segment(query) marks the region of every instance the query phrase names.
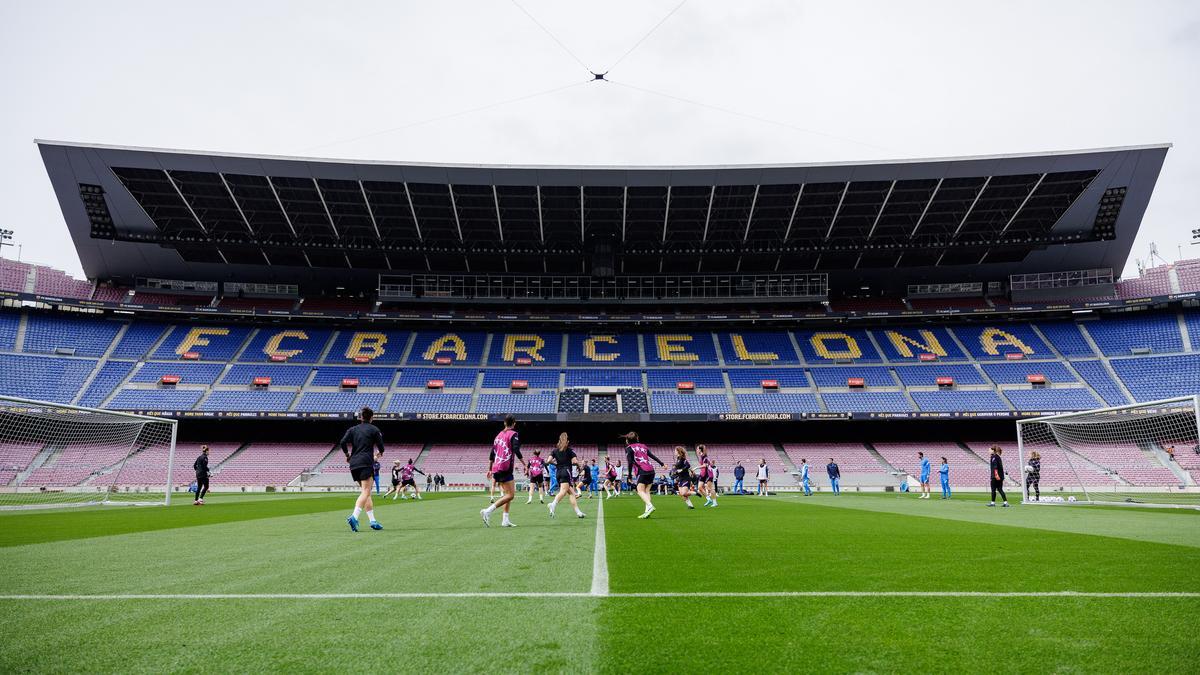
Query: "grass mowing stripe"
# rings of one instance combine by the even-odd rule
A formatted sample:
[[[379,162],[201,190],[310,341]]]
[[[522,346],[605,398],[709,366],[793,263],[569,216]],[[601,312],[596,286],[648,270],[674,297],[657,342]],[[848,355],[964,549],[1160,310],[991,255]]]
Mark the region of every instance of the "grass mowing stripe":
[[[606,541],[604,525],[604,503],[602,499],[597,505],[596,531],[594,547],[591,595],[596,596],[604,596],[609,594],[609,579],[607,561]]]
[[[1017,592],[957,591],[803,591],[715,592],[622,592],[603,594],[603,598],[816,598],[1124,598],[1129,599],[1150,598],[1200,599],[1200,592],[1099,592],[1079,591]],[[176,594],[24,594],[0,595],[0,601],[117,601],[140,600],[334,600],[357,599],[452,599],[475,598],[497,599],[560,598],[582,598],[597,597],[597,593],[569,592],[511,592],[385,593],[258,593]]]

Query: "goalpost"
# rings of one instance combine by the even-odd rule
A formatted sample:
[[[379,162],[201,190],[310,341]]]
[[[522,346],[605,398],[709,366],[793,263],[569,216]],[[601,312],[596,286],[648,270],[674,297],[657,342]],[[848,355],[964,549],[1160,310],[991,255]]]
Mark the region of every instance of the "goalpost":
[[[1200,490],[1195,479],[1181,464],[1200,466],[1196,453],[1200,439],[1200,396],[1181,397],[1022,420],[1017,422],[1018,452],[1016,471],[1009,467],[1009,473],[1021,479],[1023,504],[1079,503],[1174,507],[1200,507]],[[1040,500],[1030,480],[1030,459],[1040,455]]]
[[[175,420],[47,402],[0,396],[0,509],[82,506],[99,504],[168,505],[171,498],[177,425]]]

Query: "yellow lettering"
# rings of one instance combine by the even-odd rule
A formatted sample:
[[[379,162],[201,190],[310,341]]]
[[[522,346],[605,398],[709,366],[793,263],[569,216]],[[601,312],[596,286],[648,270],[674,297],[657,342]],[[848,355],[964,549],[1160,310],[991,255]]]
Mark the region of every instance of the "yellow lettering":
[[[675,342],[689,342],[693,341],[693,336],[681,334],[656,335],[656,343],[658,358],[663,361],[698,361],[699,357],[695,354],[687,352],[685,346]]]
[[[778,353],[769,352],[749,352],[745,344],[743,336],[739,334],[730,334],[732,345],[737,356],[740,360],[747,361],[774,361],[779,359]]]
[[[618,341],[614,335],[596,335],[590,336],[584,340],[583,347],[585,357],[589,360],[600,362],[611,362],[620,357],[620,352],[615,352],[602,353],[597,351],[596,346],[600,343],[616,345]]]
[[[1025,354],[1029,355],[1034,353],[1034,350],[1015,336],[1011,334],[996,328],[985,328],[980,335],[980,343],[985,352],[991,355],[999,355],[998,346],[1006,345],[1015,347]]]
[[[263,352],[268,355],[279,354],[288,357],[292,357],[301,354],[303,350],[299,349],[281,350],[281,344],[284,339],[293,338],[300,340],[308,340],[309,338],[304,331],[296,330],[286,330],[276,334],[269,339],[263,349]]]
[[[224,336],[229,334],[229,329],[225,328],[212,328],[199,327],[190,329],[186,336],[180,343],[175,351],[178,356],[188,352],[193,351],[195,347],[208,346],[211,342],[204,336]]]
[[[539,352],[545,345],[544,339],[539,336],[530,334],[510,334],[505,336],[505,340],[503,348],[503,361],[513,361],[518,351],[534,361],[545,361]]]
[[[465,361],[467,358],[467,351],[465,343],[460,337],[455,334],[445,334],[430,344],[423,354],[425,360],[433,360],[440,352],[453,352],[455,361]]]
[[[932,331],[921,329],[918,333],[922,342],[893,330],[885,331],[886,335],[899,354],[905,357],[913,357],[914,353],[911,347],[916,347],[926,353],[932,353],[944,357],[949,355]]]
[[[355,332],[345,353],[346,358],[351,359],[362,357],[372,360],[381,356],[385,353],[384,347],[388,340],[384,333],[370,332]]]
[[[857,359],[862,357],[861,348],[853,337],[841,332],[816,332],[810,338],[810,343],[818,355],[825,359],[833,360],[844,359]],[[824,343],[828,341],[840,341],[844,343],[844,348],[836,351],[831,349]]]

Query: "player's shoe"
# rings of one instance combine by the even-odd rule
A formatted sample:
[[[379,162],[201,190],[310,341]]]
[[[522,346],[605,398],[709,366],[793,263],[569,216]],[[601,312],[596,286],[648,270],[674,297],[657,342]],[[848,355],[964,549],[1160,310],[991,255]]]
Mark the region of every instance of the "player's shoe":
[[[483,523],[486,527],[490,527],[490,513],[485,509],[481,509],[480,513]]]
[[[990,502],[988,505],[987,503],[987,507],[994,507],[996,506],[995,502]]]
[[[369,527],[373,530],[383,530],[383,526],[378,522],[377,521],[375,522],[371,522]]]
[[[1004,502],[1002,505],[1002,508],[1006,508],[1010,507],[1009,503],[1008,502]]]
[[[198,500],[198,504],[200,505],[204,505],[205,503],[204,499],[202,498]]]
[[[200,505],[200,504],[199,500],[194,500],[193,503],[193,505]]]
[[[503,522],[502,523],[502,527],[514,528],[517,527],[513,522],[509,521],[505,521]]]
[[[718,506],[718,504],[716,501],[712,501],[708,506],[714,508]]]
[[[493,497],[489,497],[489,502],[490,504],[494,504],[495,500],[495,498]]]
[[[548,509],[549,513],[549,517],[552,519],[556,518],[556,512],[553,504],[552,503]]]
[[[687,508],[694,511],[695,507],[690,501],[688,501],[686,502],[685,503]]]
[[[644,513],[637,517],[640,519],[645,519],[649,518],[652,513],[656,510],[654,506],[649,506]]]
[[[582,512],[576,512],[577,518],[582,519],[586,517],[586,515]]]
[[[350,528],[354,532],[358,532],[359,520],[353,516],[349,516],[347,519],[347,522]]]

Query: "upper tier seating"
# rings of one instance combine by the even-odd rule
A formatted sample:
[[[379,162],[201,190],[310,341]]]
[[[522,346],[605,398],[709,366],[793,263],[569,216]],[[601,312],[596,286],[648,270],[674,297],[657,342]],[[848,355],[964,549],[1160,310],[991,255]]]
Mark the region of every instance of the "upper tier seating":
[[[1106,405],[1122,405],[1130,402],[1128,398],[1113,379],[1101,361],[1097,360],[1072,361],[1073,366],[1087,384],[1099,395]]]
[[[1133,298],[1149,296],[1162,296],[1170,293],[1169,266],[1163,265],[1159,267],[1143,270],[1139,278],[1119,281],[1116,285],[1117,294],[1119,298]]]
[[[1162,315],[1140,314],[1117,317],[1107,317],[1101,320],[1088,322],[1083,325],[1104,354],[1112,356],[1129,355],[1134,348],[1148,348],[1157,353],[1169,353],[1182,351],[1182,340],[1175,314]]]
[[[66,348],[73,349],[76,356],[91,356],[96,357],[104,355],[122,326],[118,321],[100,321],[45,314],[30,314],[27,319],[23,352],[54,353],[57,348]]]
[[[0,290],[22,293],[25,291],[31,265],[15,261],[0,257]]]
[[[96,360],[45,356],[35,356],[0,354],[0,395],[63,403],[69,403],[75,398],[86,379],[96,365]]]
[[[107,403],[106,408],[117,410],[171,411],[192,409],[204,394],[204,390],[190,389],[173,390],[169,389],[122,389]]]
[[[230,367],[219,382],[223,385],[251,385],[256,377],[271,377],[270,387],[282,386],[295,387],[304,385],[312,369],[306,366],[295,366],[272,364],[238,364]],[[339,380],[334,386],[341,384]]]
[[[711,334],[706,332],[662,332],[644,334],[645,361],[648,366],[669,365],[682,362],[687,365],[717,365],[719,361]]]
[[[288,391],[256,391],[218,390],[212,392],[199,406],[198,410],[213,411],[287,411],[296,396],[296,392]]]
[[[108,361],[95,376],[79,400],[78,405],[89,407],[98,407],[128,375],[132,370],[134,363],[129,361]]]
[[[475,412],[485,413],[511,414],[537,413],[552,413],[556,411],[557,392],[545,392],[541,393],[509,394],[480,394]]]
[[[393,395],[388,404],[387,412],[456,413],[464,413],[469,412],[471,398],[470,394],[447,394],[443,393],[423,394],[406,394],[398,393]]]
[[[953,329],[956,336],[963,343],[974,358],[981,360],[1005,360],[1008,354],[1022,354],[1027,358],[1053,358],[1054,354],[1035,333],[1030,325],[1022,323],[998,324],[974,326],[958,326]]]
[[[1013,405],[1014,409],[1023,411],[1086,410],[1101,407],[1101,403],[1090,390],[1082,388],[1045,388],[1041,389],[1013,389],[1005,390],[1004,394]]]
[[[608,366],[639,366],[639,335],[631,333],[592,333],[588,334],[572,333],[567,336],[567,365]]]
[[[761,389],[761,384],[763,380],[775,379],[781,388],[811,388],[810,383],[804,369],[798,368],[732,368],[727,371],[731,385],[736,389]]]
[[[810,370],[813,380],[818,387],[846,387],[850,378],[862,378],[867,387],[894,387],[898,385],[893,378],[889,368],[881,366],[833,366],[831,367],[815,367]]]
[[[250,328],[242,326],[190,326],[186,324],[179,324],[174,327],[153,354],[152,358],[163,360],[179,360],[185,354],[191,352],[198,354],[201,361],[230,361],[237,354],[250,332]]]
[[[430,380],[442,380],[446,389],[474,388],[479,371],[469,368],[436,368],[406,367],[401,371],[397,386],[404,388],[425,388]]]
[[[242,361],[270,361],[272,353],[287,357],[287,361],[293,363],[315,363],[320,359],[334,331],[308,328],[272,328],[258,330],[238,359]]]
[[[225,366],[219,363],[176,362],[171,363],[157,362],[145,362],[130,379],[131,382],[152,384],[159,383],[163,376],[179,376],[181,385],[214,384],[224,370]]]
[[[1078,380],[1065,364],[1059,361],[1027,362],[1022,361],[1009,363],[988,363],[981,366],[989,379],[996,384],[1026,384],[1028,375],[1040,374],[1044,376],[1047,383],[1077,382]]]
[[[1189,354],[1160,357],[1116,358],[1110,360],[1111,365],[1124,384],[1138,401],[1147,401],[1180,396],[1189,396],[1200,392],[1200,354]]]
[[[1046,338],[1060,354],[1068,358],[1078,356],[1095,356],[1094,351],[1083,336],[1077,323],[1066,321],[1059,322],[1040,322],[1036,324],[1038,328]]]
[[[862,362],[880,362],[882,359],[864,330],[851,330],[830,329],[826,330],[796,330],[794,334],[805,360],[811,364],[830,364],[843,361]]]
[[[775,364],[795,364],[801,362],[787,332],[741,332],[739,333],[719,333],[718,338],[725,363],[732,365],[750,365],[766,361]]]
[[[642,376],[640,371],[631,369],[608,369],[592,368],[590,369],[568,369],[565,374],[565,386],[570,387],[605,386],[620,387],[642,387]]]
[[[898,328],[875,329],[871,331],[889,361],[918,361],[922,354],[934,354],[940,360],[962,360],[967,358],[948,331],[942,327],[904,327]]]
[[[77,280],[59,270],[39,265],[36,270],[34,293],[54,297],[78,299],[87,299],[91,297],[92,291],[92,283],[85,280]]]
[[[1185,311],[1183,314],[1184,320],[1189,336],[1189,341],[1194,351],[1200,351],[1200,311]],[[1200,266],[1196,269],[1200,270]]]
[[[694,383],[696,389],[708,389],[713,388],[724,389],[725,385],[721,370],[713,368],[709,369],[695,368],[697,369],[652,369],[647,371],[647,383],[650,389],[676,389],[677,383],[689,381]]]
[[[482,388],[489,389],[509,389],[513,381],[521,380],[527,382],[530,389],[557,389],[560,375],[558,369],[514,368],[512,369],[489,369],[485,371]]]
[[[438,358],[449,358],[453,365],[477,365],[482,362],[487,333],[463,331],[420,331],[416,335],[406,363],[413,364],[435,364]]]
[[[1179,261],[1175,266],[1181,292],[1187,292],[1200,291],[1200,259],[1194,260]]]
[[[316,369],[316,373],[313,377],[311,386],[340,387],[344,379],[359,379],[359,387],[389,387],[395,378],[396,370],[391,368],[363,366],[324,366]]]
[[[156,342],[161,338],[168,328],[165,324],[139,322],[130,324],[112,352],[111,358],[125,358],[142,359]]]
[[[0,350],[11,350],[15,348],[15,344],[20,322],[20,314],[5,313],[0,315]]]
[[[909,387],[928,387],[937,386],[937,377],[953,377],[955,385],[982,385],[988,383],[974,366],[966,364],[930,364],[926,365],[896,366],[895,371],[905,385]]]
[[[497,332],[493,334],[492,341],[487,359],[488,365],[516,365],[519,359],[528,358],[533,366],[560,366],[562,358],[562,333],[552,331],[530,331],[521,333],[509,333]],[[409,362],[415,361],[410,357]]]
[[[400,363],[412,334],[408,331],[400,330],[339,330],[324,359],[327,364],[351,364],[357,358],[367,359],[371,365],[394,365]]]

